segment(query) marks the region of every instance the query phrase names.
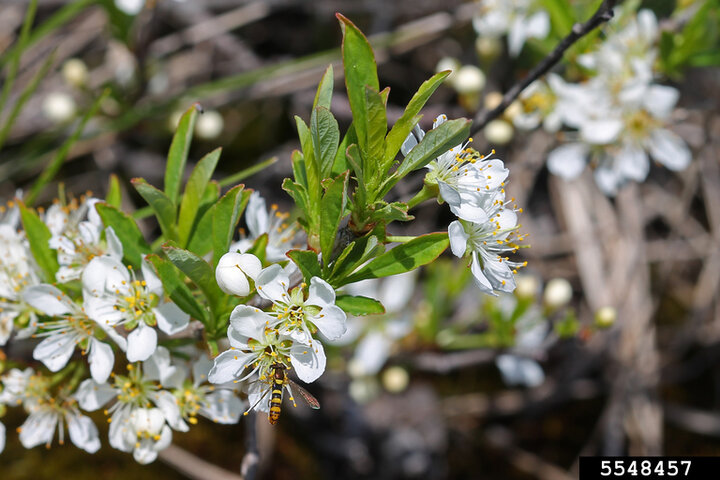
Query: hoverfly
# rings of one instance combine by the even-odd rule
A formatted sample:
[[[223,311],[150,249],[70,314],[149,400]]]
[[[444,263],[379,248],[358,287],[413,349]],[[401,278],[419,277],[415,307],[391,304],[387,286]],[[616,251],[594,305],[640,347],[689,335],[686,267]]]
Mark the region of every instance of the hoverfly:
[[[295,407],[298,405],[295,402],[295,397],[301,397],[312,409],[319,409],[320,405],[317,399],[303,388],[289,378],[286,371],[288,367],[280,363],[275,363],[271,365],[272,375],[270,388],[265,392],[255,405],[263,401],[269,391],[271,394],[268,418],[269,423],[273,425],[278,422],[281,412],[281,407],[284,388],[288,388],[291,394],[290,399]]]

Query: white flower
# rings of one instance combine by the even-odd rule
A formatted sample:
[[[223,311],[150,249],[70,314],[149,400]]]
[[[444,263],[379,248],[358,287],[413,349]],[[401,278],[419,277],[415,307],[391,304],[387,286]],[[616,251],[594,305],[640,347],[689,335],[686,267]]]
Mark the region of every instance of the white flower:
[[[2,453],[5,447],[6,439],[6,429],[3,423],[1,421],[0,423],[0,453]]]
[[[504,382],[511,386],[520,385],[530,387],[536,387],[544,382],[545,376],[542,366],[532,357],[543,353],[543,345],[548,335],[549,329],[549,324],[542,316],[537,308],[531,306],[529,310],[516,320],[514,326],[515,332],[515,344],[508,353],[499,355],[496,359],[496,366],[500,371]],[[513,306],[507,314],[508,318],[512,315],[517,305],[517,301],[509,296],[508,300],[513,300]],[[505,321],[513,321],[509,318]]]
[[[534,0],[479,0],[479,12],[473,19],[473,25],[477,34],[482,37],[497,37],[507,34],[509,54],[516,57],[520,52],[527,38],[534,38],[543,39],[548,35],[550,28],[549,14],[543,10],[539,10]]]
[[[326,282],[318,277],[312,277],[306,297],[303,292],[304,284],[289,291],[290,280],[287,271],[276,264],[263,270],[258,276],[256,282],[258,294],[263,298],[273,302],[271,315],[275,319],[269,324],[278,330],[280,334],[290,336],[305,344],[310,344],[314,334],[318,332],[325,338],[330,340],[340,338],[346,332],[346,314],[342,309],[335,305],[336,294],[333,288]]]
[[[143,367],[130,364],[127,375],[114,375],[112,386],[106,383],[100,384],[90,379],[83,381],[78,388],[75,395],[81,408],[88,411],[96,410],[115,398],[114,404],[104,412],[110,416],[109,442],[112,447],[125,452],[133,452],[135,460],[142,464],[154,461],[158,452],[169,445],[171,437],[170,427],[179,431],[188,431],[188,426],[183,420],[176,397],[169,391],[161,389],[157,383],[158,379],[143,373]]]
[[[268,234],[268,242],[266,250],[266,259],[269,263],[287,261],[286,252],[298,246],[297,238],[297,226],[295,222],[287,224],[288,213],[279,212],[277,205],[272,205],[268,212],[265,201],[258,192],[252,192],[246,210],[245,216],[250,236],[244,236],[237,242],[231,245],[230,252],[240,251],[242,253],[248,250],[257,238],[264,234]]]
[[[142,365],[148,377],[159,378],[164,387],[171,390],[177,402],[182,419],[192,424],[197,423],[197,414],[201,415],[217,423],[230,424],[237,423],[243,410],[243,403],[237,396],[232,387],[208,385],[208,374],[213,365],[213,361],[208,358],[205,353],[199,353],[199,357],[191,366],[192,376],[189,369],[177,364],[171,366],[170,353],[163,347],[158,347],[156,353]]]
[[[274,326],[278,321],[275,317],[254,307],[239,305],[231,312],[228,336],[231,348],[217,356],[208,375],[208,380],[212,383],[242,382],[257,374],[260,381],[268,381],[272,378],[273,365],[278,364],[294,368],[298,378],[307,383],[313,382],[323,374],[326,363],[324,350],[320,342],[311,338],[299,339],[290,336]]]
[[[22,297],[23,290],[30,286],[38,283],[38,275],[26,240],[14,227],[6,223],[0,223],[0,345],[4,345],[10,337],[16,322],[23,324],[27,323],[29,326],[18,334],[18,337],[27,337],[33,332],[36,321],[36,315],[30,306],[25,303]]]
[[[501,160],[483,156],[479,154],[474,150],[463,145],[458,145],[438,157],[427,165],[428,171],[425,178],[425,183],[429,185],[437,184],[442,200],[448,203],[452,212],[460,218],[465,220],[477,222],[485,222],[488,218],[488,211],[492,209],[492,204],[498,191],[501,190],[508,175],[508,171]],[[407,155],[418,142],[424,138],[424,132],[417,126],[413,133],[408,136],[401,149],[403,155]],[[441,115],[434,120],[433,129],[448,120],[445,115]]]
[[[90,260],[98,256],[107,255],[120,262],[123,256],[123,247],[111,226],[104,229],[102,221],[95,208],[98,199],[91,198],[82,202],[80,206],[63,207],[58,204],[51,205],[45,216],[45,220],[53,234],[49,242],[50,248],[57,250],[58,260],[60,267],[56,275],[57,281],[62,283],[81,278],[83,270]],[[104,230],[105,240],[101,238]],[[81,221],[86,216],[87,220]]]
[[[143,261],[142,270],[144,281],[137,280],[133,271],[112,257],[105,256],[92,259],[83,272],[84,308],[88,316],[97,322],[113,327],[123,325],[130,331],[127,340],[127,357],[130,362],[145,360],[153,354],[157,345],[157,333],[152,327],[156,325],[165,333],[171,335],[183,330],[189,324],[189,315],[178,308],[173,302],[163,302],[164,295],[162,284],[147,263]]]
[[[31,448],[43,444],[49,448],[57,429],[59,436],[59,443],[64,444],[64,424],[67,423],[68,431],[72,442],[78,447],[90,453],[95,453],[100,447],[97,428],[90,418],[81,414],[77,407],[77,400],[72,396],[68,396],[62,388],[57,394],[50,392],[51,379],[28,370],[24,372],[16,372],[10,382],[4,378],[3,382],[6,388],[11,388],[18,401],[22,401],[23,405],[29,416],[19,429],[19,438],[24,448]]]
[[[215,273],[217,283],[221,290],[231,295],[235,295],[243,297],[250,294],[251,289],[248,277],[255,280],[262,269],[262,264],[258,258],[251,254],[240,254],[232,251],[223,255],[218,262]]]
[[[387,314],[361,317],[349,316],[348,321],[348,331],[339,339],[331,343],[341,345],[352,342],[359,338],[352,358],[349,363],[348,371],[353,377],[372,375],[376,375],[385,364],[396,342],[407,335],[412,329],[412,317],[407,308],[415,289],[417,270],[380,279],[370,279],[348,285],[346,289],[352,295],[373,298],[381,302],[386,310]]]
[[[120,10],[129,15],[137,15],[143,8],[145,4],[145,0],[115,0],[114,2],[116,7]]]
[[[33,337],[46,337],[35,348],[33,352],[33,358],[42,361],[50,371],[57,372],[67,364],[76,347],[79,346],[88,357],[92,378],[99,383],[105,382],[111,373],[114,363],[114,355],[111,347],[94,337],[96,325],[82,310],[78,305],[57,288],[50,285],[41,284],[27,288],[23,293],[24,300],[34,308],[53,319],[39,323],[40,333],[35,333]],[[113,335],[114,339],[123,349],[125,341],[121,336]]]
[[[506,145],[512,140],[514,133],[512,125],[508,122],[502,119],[496,119],[489,122],[483,129],[483,134],[490,143],[498,145]]]
[[[23,370],[14,368],[0,378],[3,387],[0,393],[0,403],[7,405],[17,405],[21,404],[24,398],[31,378],[35,373],[30,367]]]
[[[451,250],[453,254],[459,257],[469,256],[471,260],[471,270],[476,285],[485,293],[495,295],[494,290],[506,292],[512,292],[515,287],[514,274],[518,268],[526,264],[513,262],[503,255],[515,251],[519,248],[517,242],[522,240],[522,236],[516,234],[518,228],[517,223],[517,215],[513,209],[505,208],[505,204],[500,197],[494,201],[494,208],[491,212],[490,220],[481,224],[460,220],[452,222],[448,229]]]

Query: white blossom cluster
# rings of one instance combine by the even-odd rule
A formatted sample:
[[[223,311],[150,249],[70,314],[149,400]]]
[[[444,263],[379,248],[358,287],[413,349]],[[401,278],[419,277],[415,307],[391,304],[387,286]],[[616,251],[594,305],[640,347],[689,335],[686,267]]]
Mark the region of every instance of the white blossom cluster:
[[[550,17],[537,0],[479,0],[476,14],[473,19],[473,27],[480,38],[496,39],[507,34],[508,50],[511,56],[517,56],[528,38],[545,39],[550,31]]]
[[[426,186],[437,186],[440,200],[446,202],[458,218],[449,225],[448,230],[451,251],[459,258],[468,258],[475,283],[482,292],[496,296],[495,291],[512,292],[515,288],[514,273],[525,264],[509,260],[507,254],[515,252],[521,247],[517,244],[525,238],[518,233],[517,212],[522,211],[513,205],[514,199],[507,200],[504,187],[509,171],[501,160],[482,155],[466,145],[456,146],[429,163],[425,181]],[[424,136],[424,132],[417,126],[404,142],[401,151],[406,156]],[[444,114],[435,119],[433,129],[448,120]]]
[[[684,141],[667,127],[679,96],[679,91],[672,87],[655,83],[654,67],[658,53],[659,30],[656,17],[650,10],[626,11],[618,9],[621,28],[610,23],[608,36],[596,49],[579,57],[578,64],[588,72],[588,79],[577,83],[567,82],[557,75],[551,74],[544,80],[537,81],[522,93],[520,99],[522,111],[512,119],[517,128],[532,129],[542,125],[547,132],[556,133],[564,126],[569,128],[561,137],[567,140],[548,155],[548,168],[554,174],[570,180],[579,176],[589,162],[593,168],[596,183],[608,195],[615,195],[620,187],[628,181],[643,182],[649,173],[650,157],[670,170],[677,171],[685,169],[691,160],[691,153]]]
[[[57,431],[59,443],[63,444],[66,428],[72,443],[92,454],[100,448],[98,429],[90,418],[82,413],[110,405],[105,411],[110,423],[109,442],[112,447],[128,452],[140,463],[152,462],[172,438],[172,431],[186,431],[199,414],[219,423],[236,423],[244,407],[233,385],[210,386],[207,378],[213,362],[204,353],[191,346],[183,350],[185,361],[172,356],[166,348],[158,345],[158,336],[178,334],[189,326],[189,315],[165,298],[162,284],[149,264],[145,260],[139,273],[123,263],[123,247],[112,228],[105,228],[95,208],[98,199],[84,197],[64,205],[56,202],[41,215],[49,231],[48,252],[56,254],[59,267],[54,284],[42,283],[43,273],[34,260],[25,232],[21,231],[17,205],[13,202],[0,210],[0,347],[11,339],[33,342],[32,358],[43,364],[49,373],[34,368],[11,369],[0,376],[0,416],[10,407],[22,407],[29,417],[18,429],[20,442],[27,448],[42,445],[50,446]],[[126,376],[113,373],[118,354],[128,361]],[[0,422],[0,452],[4,447],[6,429]],[[82,352],[81,362],[74,352]]]

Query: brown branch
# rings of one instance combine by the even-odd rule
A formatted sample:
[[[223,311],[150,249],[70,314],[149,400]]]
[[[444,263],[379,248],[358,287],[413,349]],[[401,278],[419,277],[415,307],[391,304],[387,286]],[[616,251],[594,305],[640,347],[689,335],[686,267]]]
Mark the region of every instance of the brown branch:
[[[521,81],[517,83],[506,92],[500,104],[492,110],[483,110],[476,115],[474,122],[478,130],[481,129],[494,119],[500,116],[506,109],[520,94],[524,89],[547,72],[560,61],[567,50],[580,39],[602,24],[610,20],[613,16],[613,9],[618,0],[604,0],[592,17],[583,24],[577,23],[573,26],[571,32]]]
[[[260,459],[257,443],[257,416],[255,411],[251,410],[246,416],[244,420],[245,430],[245,453],[242,460],[241,467],[241,474],[245,480],[253,480],[256,478]]]
[[[188,478],[195,480],[243,480],[243,477],[208,462],[175,445],[171,445],[159,453],[160,460]]]

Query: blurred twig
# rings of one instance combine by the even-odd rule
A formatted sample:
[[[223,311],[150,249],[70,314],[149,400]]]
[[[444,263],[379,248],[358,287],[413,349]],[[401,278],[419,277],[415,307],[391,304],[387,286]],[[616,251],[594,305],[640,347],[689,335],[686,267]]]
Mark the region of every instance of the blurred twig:
[[[208,462],[175,445],[171,445],[159,453],[160,460],[187,477],[194,480],[244,480],[243,477]]]

